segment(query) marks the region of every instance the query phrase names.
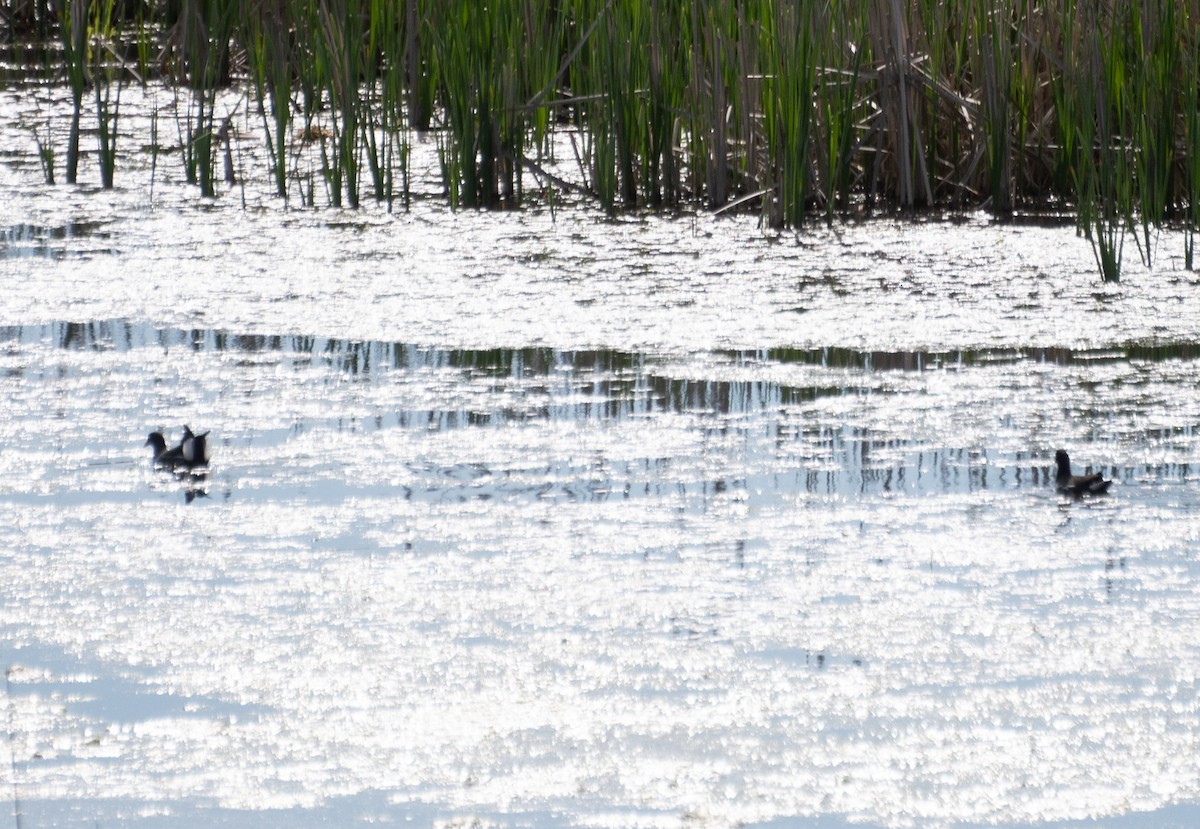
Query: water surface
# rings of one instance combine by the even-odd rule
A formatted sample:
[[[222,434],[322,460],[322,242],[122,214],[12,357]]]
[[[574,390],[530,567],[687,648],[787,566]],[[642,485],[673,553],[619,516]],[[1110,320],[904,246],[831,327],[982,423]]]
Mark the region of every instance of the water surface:
[[[749,218],[630,216],[614,222],[579,210],[457,215],[421,203],[411,214],[289,210],[253,195],[202,202],[180,187],[160,186],[149,199],[133,159],[126,189],[107,194],[39,184],[35,159],[19,153],[0,162],[0,345],[0,625],[15,802],[23,826],[237,826],[399,824],[430,826],[1076,826],[1190,826],[1199,816],[1200,479],[1197,280],[1165,251],[1153,271],[1132,268],[1121,285],[1098,285],[1089,247],[1069,228],[881,221],[772,237]],[[182,479],[152,469],[143,441],[156,428],[177,440],[182,425],[211,430],[215,456],[207,476]],[[1052,492],[1053,451],[1118,479],[1109,498],[1073,502]]]

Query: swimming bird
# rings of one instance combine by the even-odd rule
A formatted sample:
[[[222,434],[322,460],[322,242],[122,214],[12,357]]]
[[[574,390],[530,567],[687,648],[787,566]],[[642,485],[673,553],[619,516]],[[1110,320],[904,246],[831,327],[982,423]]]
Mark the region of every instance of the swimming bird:
[[[185,426],[183,439],[179,445],[169,449],[162,432],[151,432],[144,445],[152,447],[153,463],[159,467],[178,470],[182,469],[191,470],[197,467],[207,466],[209,457],[207,446],[207,432],[197,436],[193,434],[189,428]]]
[[[1056,487],[1059,492],[1079,496],[1087,494],[1094,495],[1106,494],[1113,481],[1104,479],[1100,473],[1076,476],[1071,474],[1070,460],[1066,451],[1061,449],[1056,452],[1055,458],[1057,466]]]
[[[178,447],[168,449],[163,433],[155,431],[150,433],[144,445],[152,447],[153,461],[156,465],[171,467],[184,463],[182,444]]]
[[[207,465],[210,457],[207,441],[208,431],[198,435],[194,434],[186,424],[183,431],[183,438],[180,448],[184,462],[192,466]]]

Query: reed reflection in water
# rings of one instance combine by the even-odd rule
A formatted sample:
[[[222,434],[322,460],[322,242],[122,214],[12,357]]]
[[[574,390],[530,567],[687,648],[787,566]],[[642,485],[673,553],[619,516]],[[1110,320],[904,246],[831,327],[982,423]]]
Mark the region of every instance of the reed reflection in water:
[[[129,353],[146,351],[205,353],[242,362],[248,368],[270,364],[332,370],[331,376],[379,385],[421,383],[434,392],[408,397],[369,418],[321,417],[326,427],[364,432],[394,428],[436,431],[542,422],[550,424],[618,421],[670,415],[690,417],[703,443],[736,436],[744,447],[795,473],[788,485],[809,493],[851,495],[871,491],[945,492],[1047,485],[1053,447],[1032,444],[1007,451],[972,434],[959,446],[920,427],[917,421],[944,416],[944,400],[924,412],[919,397],[932,390],[924,378],[1041,366],[1127,366],[1130,362],[1193,361],[1200,349],[1192,344],[1152,347],[1135,344],[1119,350],[1030,349],[1026,352],[860,352],[844,348],[716,353],[696,363],[667,355],[602,350],[574,351],[538,349],[448,350],[397,343],[347,341],[306,336],[261,336],[214,331],[162,329],[121,321],[0,328],[0,344]],[[1188,463],[1096,468],[1131,479],[1153,475],[1185,480],[1192,472]],[[601,492],[624,491],[620,481],[639,476],[630,468],[646,459],[607,469],[614,479]],[[1001,432],[1036,412],[1009,410],[989,428],[1002,445]],[[1150,431],[1146,438],[1192,442],[1192,425]],[[905,410],[902,424],[892,424],[880,415],[895,409]],[[292,428],[311,430],[315,423],[297,423]],[[849,409],[856,417],[833,417]]]
[[[268,805],[301,825],[369,808],[390,819],[528,824],[633,825],[701,810],[720,825],[864,814],[879,824],[1050,821],[1082,812],[1062,791],[1089,791],[1097,772],[1125,782],[1104,791],[1100,809],[1120,814],[1131,797],[1159,809],[1149,785],[1195,799],[1194,725],[1178,712],[1194,711],[1198,565],[1194,352],[1190,347],[922,352],[839,349],[675,352],[592,349],[446,349],[413,344],[161,327],[116,320],[0,328],[0,379],[7,441],[0,459],[0,498],[15,520],[0,529],[1,629],[12,650],[16,769],[29,825],[121,824],[133,807],[253,826]],[[151,427],[177,434],[184,423],[213,431],[213,465],[202,488],[152,471],[141,441]],[[1076,502],[1053,493],[1053,450],[1068,444],[1079,464],[1119,479],[1110,498]],[[972,795],[984,777],[1001,794],[985,803]],[[123,791],[77,803],[56,793]],[[189,781],[207,780],[203,804]]]
[[[766,491],[851,496],[869,492],[959,492],[1048,486],[1054,446],[1043,438],[1023,439],[1057,404],[1041,381],[1048,366],[1067,372],[1113,368],[1129,374],[1146,364],[1189,366],[1198,354],[1194,344],[1154,347],[1140,345],[1093,351],[1042,349],[940,353],[859,351],[845,348],[724,352],[689,357],[610,350],[567,351],[548,349],[447,350],[400,343],[362,342],[293,335],[249,335],[209,330],[160,329],[123,320],[0,328],[0,340],[11,350],[90,351],[139,358],[161,353],[166,362],[154,367],[152,359],[125,371],[145,370],[155,376],[130,378],[188,392],[186,372],[174,363],[182,353],[236,365],[235,399],[220,402],[254,409],[255,375],[275,366],[290,370],[298,381],[319,376],[322,392],[346,381],[358,384],[363,401],[381,397],[373,412],[348,413],[317,404],[311,414],[260,425],[265,433],[255,435],[252,417],[240,434],[225,428],[225,440],[280,447],[291,434],[327,429],[364,435],[354,454],[379,460],[368,434],[396,428],[424,433],[534,425],[547,429],[630,422],[648,427],[663,417],[685,420],[700,454],[717,444],[739,456],[739,463],[771,471]],[[587,488],[593,497],[631,496],[630,481],[647,478],[646,466],[661,458],[606,459],[605,480]],[[1188,462],[1116,466],[1111,459],[1095,469],[1127,479],[1164,478],[1186,481],[1193,473]],[[486,471],[470,484],[494,497],[513,497],[510,469],[471,459],[461,461]],[[197,405],[208,406],[231,391],[228,380],[206,372],[192,383]],[[1141,429],[1141,440],[1191,445],[1194,425]],[[1133,422],[1142,416],[1136,398],[1109,412]],[[671,486],[730,487],[735,480],[719,478],[711,481],[670,481]],[[973,376],[1003,407],[974,399]],[[87,363],[58,369],[62,378],[93,371]],[[414,472],[430,473],[427,462],[409,462]],[[945,399],[947,377],[961,399]],[[23,377],[30,368],[10,368],[10,377]],[[1114,435],[1128,429],[1114,423]]]

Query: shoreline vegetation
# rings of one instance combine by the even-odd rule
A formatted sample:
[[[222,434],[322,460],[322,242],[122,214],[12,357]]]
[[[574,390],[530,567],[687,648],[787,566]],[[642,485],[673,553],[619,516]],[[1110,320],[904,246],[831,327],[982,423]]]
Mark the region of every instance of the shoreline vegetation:
[[[614,215],[624,210],[693,208],[758,212],[766,226],[783,229],[879,212],[982,209],[999,218],[1068,213],[1091,243],[1102,279],[1119,280],[1126,239],[1150,267],[1156,233],[1166,225],[1183,228],[1185,266],[1193,270],[1200,222],[1200,0],[792,0],[0,0],[0,31],[28,79],[61,86],[70,94],[70,124],[31,123],[47,183],[76,181],[84,129],[97,135],[101,186],[114,187],[119,158],[121,92],[131,84],[164,83],[179,101],[182,164],[188,181],[210,198],[231,179],[230,120],[217,95],[235,89],[257,122],[275,194],[311,205],[317,196],[313,179],[296,176],[295,155],[319,145],[321,183],[331,206],[355,208],[366,198],[406,207],[410,198],[408,151],[417,133],[436,137],[445,196],[454,208],[504,208],[570,191]],[[574,158],[554,158],[568,143]]]

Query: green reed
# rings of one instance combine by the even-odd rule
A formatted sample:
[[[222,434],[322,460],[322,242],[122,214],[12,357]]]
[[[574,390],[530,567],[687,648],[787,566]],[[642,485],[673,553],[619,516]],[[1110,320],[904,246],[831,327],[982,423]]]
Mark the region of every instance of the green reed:
[[[112,50],[111,44],[120,41],[114,12],[115,0],[100,0],[91,4],[91,15],[89,29],[92,44],[91,59],[91,72],[97,118],[98,154],[102,189],[113,189],[116,164],[116,151],[121,93],[125,80],[124,59],[115,67],[111,65],[112,58],[120,56]]]
[[[217,99],[220,88],[229,82],[231,73],[230,47],[244,13],[242,7],[231,0],[185,0],[180,6],[180,13],[172,28],[174,43],[173,72],[184,89],[177,89],[176,107],[178,112],[180,93],[186,98],[180,128],[184,167],[187,181],[198,186],[203,197],[216,196],[216,156],[219,145],[217,119]]]
[[[765,3],[760,6],[758,24],[762,29],[761,72],[763,79],[760,103],[767,154],[766,166],[773,197],[764,204],[764,216],[771,226],[801,226],[807,213],[806,200],[809,196],[812,161],[810,150],[814,118],[813,96],[819,62],[817,26],[805,3],[796,5]]]
[[[56,183],[55,172],[55,149],[47,126],[47,134],[44,138],[38,134],[35,127],[34,132],[34,137],[37,145],[39,162],[42,170],[45,183],[52,186]]]
[[[1008,216],[1012,211],[1012,155],[1015,136],[1011,127],[1013,120],[1013,78],[1016,73],[1015,58],[1016,47],[1011,36],[1011,3],[1007,0],[999,0],[992,9],[983,11],[975,16],[975,38],[980,47],[975,53],[978,58],[977,68],[983,91],[981,121],[985,137],[988,190],[991,195],[992,210],[999,215]]]
[[[1077,126],[1084,110],[1073,76],[1068,77],[1068,67],[1074,67],[1082,58],[1083,52],[1073,3],[1063,3],[1049,19],[1039,43],[1045,55],[1057,54],[1057,59],[1048,78],[1048,109],[1054,116],[1051,120],[1051,144],[1057,150],[1049,153],[1051,185],[1048,190],[1066,200],[1078,201],[1078,190],[1081,180],[1080,172],[1084,151],[1080,144],[1082,137]]]
[[[1179,103],[1182,138],[1180,170],[1180,185],[1177,199],[1180,204],[1185,234],[1185,265],[1190,270],[1196,269],[1196,240],[1200,230],[1200,39],[1194,27],[1185,25],[1182,30],[1189,33],[1182,41],[1179,81],[1180,96]],[[1193,5],[1190,10],[1193,25],[1200,16],[1200,11]]]
[[[481,8],[468,0],[451,0],[443,4],[427,27],[434,58],[433,67],[444,109],[447,129],[439,138],[443,175],[452,204],[468,207],[498,206],[499,201],[497,169],[500,165],[499,87],[508,57],[512,57],[511,27],[507,18],[513,5],[489,4]]]
[[[1130,111],[1127,119],[1133,148],[1132,165],[1136,188],[1135,212],[1141,230],[1140,249],[1146,267],[1152,264],[1152,237],[1161,227],[1168,209],[1170,182],[1175,151],[1176,78],[1181,66],[1179,41],[1176,37],[1176,0],[1145,0],[1138,7],[1128,9],[1126,62],[1129,67],[1126,95]]]
[[[650,3],[614,3],[610,8],[600,37],[594,41],[600,48],[598,77],[605,85],[594,93],[604,95],[607,105],[599,108],[596,126],[603,130],[603,139],[611,144],[609,155],[614,168],[608,179],[618,183],[619,190],[602,199],[609,204],[619,204],[631,208],[638,205],[639,159],[648,157],[649,111],[649,32],[653,10]]]
[[[741,95],[744,91],[738,72],[732,70],[739,67],[734,49],[741,40],[740,29],[744,21],[740,16],[732,15],[729,2],[716,2],[709,4],[691,4],[689,25],[694,45],[689,56],[691,65],[682,69],[691,74],[687,81],[687,98],[682,104],[684,114],[680,122],[687,132],[687,140],[681,162],[687,166],[690,192],[703,195],[709,207],[721,207],[729,201],[731,166],[737,162],[731,151],[740,134],[738,114],[743,110]]]
[[[271,176],[278,196],[286,201],[288,197],[287,179],[289,142],[288,133],[292,118],[291,94],[294,56],[292,40],[289,36],[292,24],[289,6],[256,0],[246,10],[244,39],[247,51],[247,74],[252,87],[254,104],[262,125]]]
[[[1080,231],[1092,240],[1103,278],[1119,278],[1124,235],[1131,232],[1148,266],[1158,229],[1173,216],[1188,216],[1188,262],[1200,227],[1196,0],[1141,0],[1133,4],[1017,0],[569,0],[182,0],[178,18],[164,21],[160,31],[174,77],[187,90],[184,166],[205,195],[214,195],[218,88],[243,83],[259,117],[273,189],[284,200],[298,180],[302,202],[311,203],[319,179],[330,204],[356,207],[367,188],[390,207],[398,191],[408,198],[408,135],[435,129],[445,192],[454,207],[503,207],[521,202],[527,172],[544,186],[585,192],[608,212],[694,203],[721,210],[755,203],[771,225],[797,227],[813,216],[879,209],[984,208],[999,216],[1066,204],[1076,209]],[[58,28],[75,114],[67,150],[66,179],[75,179],[82,92],[99,65],[87,52],[87,30],[105,31],[105,0],[88,3],[64,0]],[[99,97],[102,164],[114,162],[120,86],[99,86],[114,97]],[[554,146],[570,147],[580,166],[574,182],[552,168]]]
[[[557,76],[563,18],[553,5],[537,0],[513,0],[481,6],[472,0],[448,0],[426,18],[422,40],[430,45],[433,69],[446,122],[446,132],[439,138],[444,178],[452,204],[468,207],[492,207],[516,203],[521,199],[523,169],[528,159],[543,149],[550,122],[545,103],[535,103]]]
[[[392,59],[402,54],[403,75],[402,80],[406,113],[406,127],[423,132],[430,129],[436,91],[435,74],[429,70],[429,57],[423,47],[426,40],[422,33],[427,17],[427,7],[438,0],[404,0],[404,22],[400,35],[402,39],[398,52],[391,52]]]
[[[394,202],[395,174],[398,164],[402,172],[407,157],[404,124],[402,113],[404,94],[404,60],[386,60],[386,55],[404,55],[405,41],[401,11],[391,0],[370,0],[367,4],[368,20],[365,49],[366,61],[363,71],[365,83],[360,120],[365,154],[376,200],[386,203],[390,209]]]
[[[815,128],[819,140],[815,142],[818,164],[817,169],[826,222],[831,224],[835,212],[849,210],[855,173],[855,153],[859,146],[860,131],[857,125],[863,111],[861,84],[867,45],[867,23],[865,15],[850,15],[838,20],[829,19],[832,50],[827,54],[818,79],[816,123]]]
[[[640,173],[642,188],[641,201],[653,207],[679,204],[682,198],[680,160],[675,151],[677,127],[680,123],[690,84],[690,56],[682,44],[692,41],[690,4],[671,0],[659,0],[651,4],[651,17],[647,34],[649,51],[646,69],[648,83],[645,107],[646,119],[645,150]]]
[[[1119,281],[1125,233],[1133,219],[1133,185],[1130,166],[1131,147],[1128,143],[1131,125],[1127,75],[1130,69],[1121,37],[1103,37],[1103,28],[1113,32],[1112,20],[1102,20],[1097,9],[1089,7],[1085,9],[1085,37],[1092,71],[1080,74],[1077,80],[1084,106],[1079,126],[1083,153],[1082,174],[1084,183],[1080,190],[1080,215],[1085,233],[1093,245],[1103,281]]]
[[[581,126],[585,133],[584,152],[592,191],[605,210],[611,214],[620,208],[636,206],[637,181],[633,161],[645,120],[638,117],[639,98],[644,96],[649,84],[646,62],[648,3],[610,2],[603,0],[574,0],[570,13],[578,26],[588,22],[592,34],[570,67],[569,85],[574,93]]]
[[[60,9],[59,35],[62,48],[65,73],[71,97],[71,111],[64,174],[66,184],[75,184],[77,180],[80,142],[80,127],[83,97],[87,80],[87,12],[84,0],[64,0]]]
[[[310,24],[320,33],[314,38],[316,61],[324,70],[322,75],[327,81],[326,93],[331,105],[331,116],[333,152],[322,155],[332,206],[343,207],[343,195],[347,206],[357,209],[359,201],[360,120],[363,108],[360,82],[366,67],[364,17],[357,0],[317,0],[310,5],[311,13]]]

